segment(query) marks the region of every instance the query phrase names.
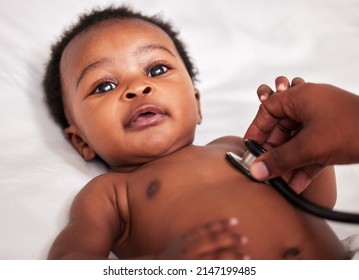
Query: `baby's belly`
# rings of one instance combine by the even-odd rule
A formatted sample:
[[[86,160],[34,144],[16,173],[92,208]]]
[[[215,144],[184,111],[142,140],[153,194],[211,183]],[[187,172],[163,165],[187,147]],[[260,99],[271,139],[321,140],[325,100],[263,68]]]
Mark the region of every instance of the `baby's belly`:
[[[273,189],[269,185],[257,184],[244,179],[243,182],[215,185],[198,186],[180,190],[173,197],[163,189],[149,199],[144,199],[141,204],[131,208],[131,232],[129,237],[122,246],[118,247],[122,254],[128,252],[130,257],[157,253],[172,241],[194,228],[212,221],[233,217],[238,217],[239,223],[238,232],[248,238],[249,242],[243,248],[244,253],[249,255],[253,259],[339,259],[344,257],[344,252],[339,241],[325,221],[315,218],[296,209],[291,205]]]

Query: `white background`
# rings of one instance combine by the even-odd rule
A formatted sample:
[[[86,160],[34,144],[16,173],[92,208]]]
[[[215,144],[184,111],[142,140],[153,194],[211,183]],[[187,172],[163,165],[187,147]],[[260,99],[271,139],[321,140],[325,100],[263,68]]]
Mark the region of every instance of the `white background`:
[[[178,28],[200,73],[200,81],[197,85],[201,92],[204,120],[197,133],[196,144],[204,144],[220,136],[232,134],[242,136],[255,114],[259,104],[256,94],[257,87],[263,83],[273,85],[276,76],[285,75],[291,78],[301,75],[306,81],[330,83],[359,94],[359,2],[354,0],[297,0],[293,1],[279,0],[225,0],[221,1],[207,0],[133,0],[128,3],[148,14],[160,13]],[[43,102],[41,82],[50,47],[65,27],[75,21],[79,13],[105,3],[124,3],[124,1],[112,1],[88,0],[84,1],[18,0],[0,1],[0,88],[1,94],[0,121],[0,259],[45,259],[50,245],[67,220],[68,210],[73,197],[88,180],[105,171],[101,165],[85,163],[64,139],[60,130],[49,117]],[[337,209],[345,209],[359,212],[359,166],[337,166],[338,196]],[[359,232],[359,226],[330,223],[341,239]],[[348,125],[357,125],[357,119],[353,123]]]

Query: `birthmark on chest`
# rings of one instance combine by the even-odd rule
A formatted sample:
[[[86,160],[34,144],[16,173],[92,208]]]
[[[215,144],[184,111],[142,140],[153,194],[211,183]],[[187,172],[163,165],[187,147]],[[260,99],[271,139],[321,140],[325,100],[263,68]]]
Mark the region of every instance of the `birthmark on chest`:
[[[151,181],[148,186],[146,190],[146,197],[150,199],[152,198],[159,192],[161,184],[160,185],[160,181],[156,180],[152,181]]]

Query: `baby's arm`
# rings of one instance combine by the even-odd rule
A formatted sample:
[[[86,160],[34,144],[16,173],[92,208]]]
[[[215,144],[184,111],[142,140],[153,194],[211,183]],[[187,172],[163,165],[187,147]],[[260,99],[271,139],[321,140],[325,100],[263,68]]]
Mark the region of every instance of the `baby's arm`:
[[[70,219],[68,224],[58,236],[52,246],[48,258],[51,259],[107,259],[110,251],[114,243],[118,238],[122,230],[120,217],[116,205],[116,195],[114,187],[105,176],[100,176],[90,182],[79,192],[74,201],[70,211]]]

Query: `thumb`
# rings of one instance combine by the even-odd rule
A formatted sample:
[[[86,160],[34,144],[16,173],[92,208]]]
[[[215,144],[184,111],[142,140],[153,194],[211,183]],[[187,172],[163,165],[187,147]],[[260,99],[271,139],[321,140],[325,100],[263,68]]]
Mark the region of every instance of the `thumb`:
[[[296,137],[278,147],[269,149],[269,150],[257,158],[251,166],[250,171],[251,175],[256,179],[260,181],[263,181],[271,178],[278,177],[287,172],[298,168],[302,166],[306,163],[303,157],[303,148],[299,148],[298,141]]]

